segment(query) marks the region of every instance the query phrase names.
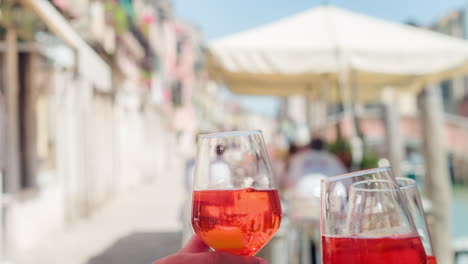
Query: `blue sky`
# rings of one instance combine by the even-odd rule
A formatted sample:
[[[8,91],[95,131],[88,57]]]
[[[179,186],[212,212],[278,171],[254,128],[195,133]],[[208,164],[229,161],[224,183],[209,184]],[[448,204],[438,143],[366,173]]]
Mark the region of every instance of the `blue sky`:
[[[440,17],[455,9],[468,6],[468,0],[334,0],[242,0],[173,0],[176,15],[199,26],[203,32],[207,41],[213,40],[234,33],[239,32],[291,15],[327,2],[336,6],[383,19],[399,22],[403,22],[411,19],[425,25],[430,25]],[[243,97],[239,100],[251,110],[269,113],[275,112],[278,104],[270,98]]]
[[[282,18],[322,4],[325,0],[217,0],[173,0],[176,15],[199,25],[205,34],[207,40],[212,40],[233,33],[238,32]],[[468,0],[351,0],[329,0],[328,3],[357,12],[384,19],[400,22],[406,21],[408,19],[413,19],[424,24],[429,24],[433,22],[441,16],[457,8],[467,6]]]

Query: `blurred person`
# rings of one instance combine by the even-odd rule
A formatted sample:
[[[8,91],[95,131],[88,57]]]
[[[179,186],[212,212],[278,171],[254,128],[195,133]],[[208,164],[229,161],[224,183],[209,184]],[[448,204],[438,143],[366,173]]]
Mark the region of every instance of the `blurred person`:
[[[312,263],[317,263],[317,253],[319,241],[315,235],[318,227],[317,222],[319,218],[320,185],[320,181],[324,178],[346,173],[346,169],[339,159],[333,154],[328,152],[326,148],[326,143],[323,139],[315,137],[311,141],[307,149],[297,153],[291,158],[290,165],[287,176],[288,194],[292,207],[292,215],[299,224],[299,232],[309,234],[310,256]]]
[[[295,185],[304,175],[319,174],[328,177],[334,176],[346,173],[346,169],[342,163],[337,157],[326,150],[326,142],[320,138],[313,138],[309,145],[308,150],[302,152],[292,158],[288,174],[288,180],[290,184]]]
[[[293,142],[292,141],[289,145],[287,153],[284,158],[285,167],[283,173],[281,173],[282,177],[280,178],[278,182],[281,189],[286,189],[291,186],[289,186],[287,174],[290,168],[293,159],[298,152],[299,150],[298,146]]]
[[[252,256],[239,256],[224,252],[214,251],[210,252],[210,248],[197,237],[193,236],[190,240],[180,251],[175,254],[166,257],[153,262],[153,264],[185,264],[189,263],[194,264],[267,264],[267,262],[260,258]]]
[[[217,145],[216,148],[216,159],[211,163],[210,168],[210,183],[213,185],[223,185],[223,187],[226,187],[232,185],[232,173],[230,165],[225,161],[223,157],[225,149],[225,145]]]

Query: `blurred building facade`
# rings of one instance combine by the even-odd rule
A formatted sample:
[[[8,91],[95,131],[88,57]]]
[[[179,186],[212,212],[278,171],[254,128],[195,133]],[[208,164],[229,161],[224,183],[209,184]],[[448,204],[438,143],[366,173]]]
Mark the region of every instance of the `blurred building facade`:
[[[204,66],[203,34],[194,26],[174,17],[170,1],[160,0],[109,0],[103,1],[41,0],[37,1],[17,1],[8,7],[2,0],[2,20],[7,20],[5,9],[14,10],[11,14],[27,14],[35,24],[29,35],[16,34],[13,42],[8,42],[9,32],[22,32],[24,26],[0,23],[0,56],[2,67],[0,113],[1,141],[5,151],[2,160],[2,172],[5,176],[5,190],[14,199],[6,208],[6,246],[12,256],[33,247],[50,234],[73,224],[83,218],[89,216],[114,197],[163,175],[172,160],[189,155],[184,151],[192,148],[197,131],[217,129],[222,120],[213,109],[222,108],[216,84],[209,85]],[[69,45],[55,29],[46,27],[48,17],[39,15],[40,10],[54,14],[65,21],[72,35],[81,37],[87,54],[98,54],[99,63],[90,63],[90,59]],[[11,141],[12,118],[9,111],[16,105],[19,137],[16,143]],[[17,175],[10,173],[8,158],[18,154]],[[18,97],[11,96],[12,83],[16,84]],[[18,79],[9,77],[12,72],[18,75]]]
[[[444,101],[445,110],[450,113],[457,114],[468,117],[467,104],[468,106],[468,77],[462,77],[446,81],[441,84],[441,90]],[[453,11],[440,18],[431,28],[434,31],[455,37],[464,39],[468,39],[468,6]]]
[[[442,82],[440,86],[445,110],[447,114],[446,119],[446,133],[448,137],[447,144],[451,153],[449,158],[451,167],[452,177],[455,182],[464,183],[468,182],[468,177],[466,176],[468,172],[468,156],[462,148],[466,148],[462,134],[468,132],[468,76],[465,76]],[[468,5],[465,6],[449,13],[439,19],[431,28],[432,30],[458,38],[468,39]]]

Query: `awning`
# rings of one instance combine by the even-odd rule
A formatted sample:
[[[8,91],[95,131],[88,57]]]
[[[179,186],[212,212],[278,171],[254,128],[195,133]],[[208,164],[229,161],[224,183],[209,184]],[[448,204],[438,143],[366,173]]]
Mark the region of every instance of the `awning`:
[[[311,89],[318,90],[326,83],[326,87],[336,88],[339,80],[346,81],[348,87],[359,86],[359,93],[356,99],[363,101],[379,100],[381,88],[390,85],[402,91],[418,92],[423,86],[459,75],[468,74],[468,42],[426,30],[373,18],[331,6],[320,6],[272,23],[228,36],[212,42],[209,46],[208,66],[212,77],[225,83],[235,94],[272,95],[309,94]],[[330,89],[327,96],[332,100],[340,97],[338,89]]]

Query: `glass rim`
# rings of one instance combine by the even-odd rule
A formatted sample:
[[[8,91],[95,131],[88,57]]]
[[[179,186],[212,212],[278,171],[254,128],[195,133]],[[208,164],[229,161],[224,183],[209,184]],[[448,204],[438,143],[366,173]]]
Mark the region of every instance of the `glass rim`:
[[[390,192],[388,191],[395,192],[399,192],[400,190],[399,185],[391,181],[387,180],[363,180],[365,181],[361,181],[354,183],[350,186],[350,190],[353,190],[361,192]],[[371,182],[380,183],[389,183],[393,185],[395,187],[393,188],[384,188],[368,189],[356,187],[356,186],[360,184],[373,183]]]
[[[203,134],[198,135],[199,140],[200,139],[215,138],[224,138],[240,136],[260,135],[262,134],[262,131],[260,130],[247,130],[245,131],[237,131],[219,132],[215,133]]]
[[[347,179],[359,176],[387,171],[391,171],[393,167],[389,166],[385,166],[385,167],[369,169],[353,172],[348,173],[335,176],[320,180],[324,183],[332,182],[340,180]]]
[[[416,181],[412,179],[403,177],[397,177],[396,179],[400,189],[408,189],[416,187]],[[403,186],[402,186],[398,183],[403,182],[408,183],[407,185]]]

